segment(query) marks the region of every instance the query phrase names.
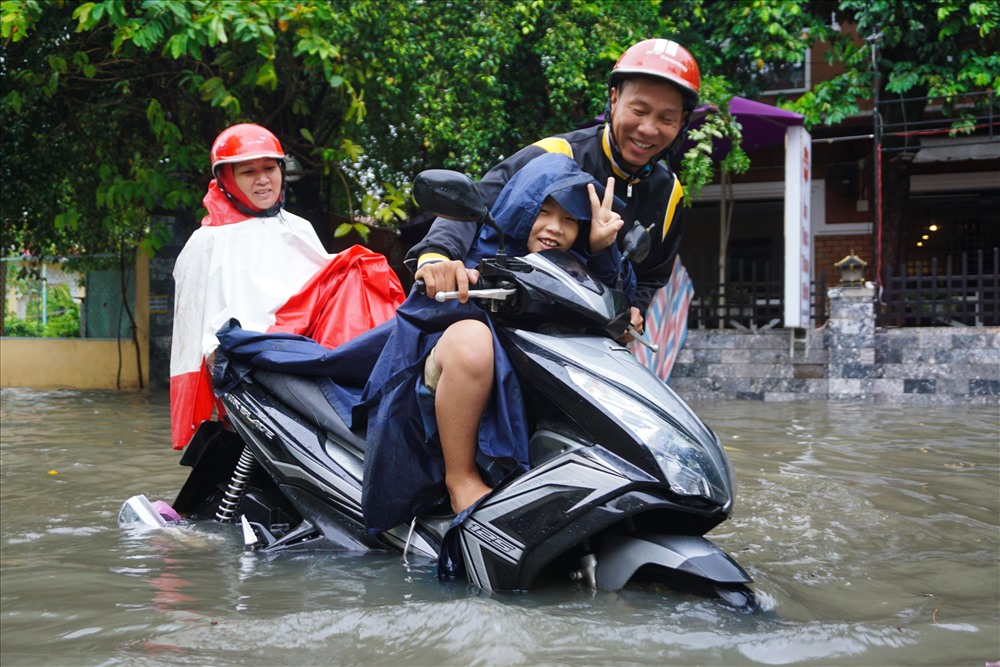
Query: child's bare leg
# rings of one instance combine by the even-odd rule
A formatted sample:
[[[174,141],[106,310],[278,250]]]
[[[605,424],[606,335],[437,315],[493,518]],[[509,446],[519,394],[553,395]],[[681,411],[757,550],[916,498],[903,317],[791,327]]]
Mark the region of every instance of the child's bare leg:
[[[446,471],[445,481],[449,492],[453,511],[459,513],[491,490],[480,476],[475,460],[478,443],[479,426],[492,390],[493,376],[493,349],[492,334],[486,325],[476,320],[465,320],[449,326],[433,350],[433,362],[441,373],[436,388],[435,408]]]

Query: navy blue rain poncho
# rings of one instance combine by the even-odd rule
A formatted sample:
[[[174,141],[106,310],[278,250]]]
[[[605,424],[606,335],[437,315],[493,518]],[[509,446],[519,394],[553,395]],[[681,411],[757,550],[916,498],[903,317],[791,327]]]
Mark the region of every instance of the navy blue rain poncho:
[[[592,210],[587,184],[594,184],[599,199],[603,199],[605,190],[604,185],[582,170],[574,160],[562,154],[550,153],[534,159],[517,172],[499,194],[491,212],[497,225],[505,233],[505,248],[509,256],[521,256],[528,254],[527,243],[532,228],[546,198],[551,196],[572,215],[580,220],[579,234],[571,250],[605,284],[614,287],[621,271],[622,288],[631,303],[635,293],[635,277],[630,263],[622,265],[620,252],[616,244],[595,254],[589,252],[589,226]],[[481,258],[495,255],[498,247],[498,235],[494,229],[483,226],[466,260],[468,268],[476,268]],[[624,207],[624,203],[615,196],[613,208],[619,210]]]
[[[451,301],[442,304],[413,291],[392,319],[331,351],[302,337],[286,334],[258,334],[242,331],[234,321],[219,331],[220,347],[226,355],[272,369],[318,376],[327,398],[352,428],[368,427],[362,503],[365,526],[372,535],[407,522],[411,517],[436,511],[450,512],[449,498],[444,482],[444,466],[434,413],[434,397],[422,382],[425,359],[449,324],[472,317],[492,327],[489,317],[476,304]],[[526,255],[528,235],[545,198],[551,195],[581,221],[579,237],[586,243],[590,205],[586,185],[594,182],[600,196],[604,188],[569,158],[555,154],[538,157],[518,172],[503,189],[491,211],[497,224],[504,231],[508,255]],[[528,426],[521,389],[509,360],[494,335],[494,387],[480,426],[477,459],[490,487],[528,469]],[[582,245],[573,249],[606,283],[614,285],[621,259],[615,244],[592,257]],[[496,254],[497,234],[484,226],[467,262],[474,267],[481,257]],[[634,276],[626,263],[623,272],[627,294],[634,292]]]

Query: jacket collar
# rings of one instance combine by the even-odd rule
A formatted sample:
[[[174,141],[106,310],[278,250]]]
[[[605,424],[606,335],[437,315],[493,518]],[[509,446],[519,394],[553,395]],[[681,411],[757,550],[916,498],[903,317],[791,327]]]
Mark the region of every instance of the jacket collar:
[[[633,174],[626,170],[617,145],[611,132],[611,124],[609,122],[604,124],[602,135],[602,148],[605,156],[611,165],[614,174],[616,178],[622,179],[629,184],[636,184],[648,177],[652,172],[652,166],[655,162],[647,164],[640,168],[637,173]]]

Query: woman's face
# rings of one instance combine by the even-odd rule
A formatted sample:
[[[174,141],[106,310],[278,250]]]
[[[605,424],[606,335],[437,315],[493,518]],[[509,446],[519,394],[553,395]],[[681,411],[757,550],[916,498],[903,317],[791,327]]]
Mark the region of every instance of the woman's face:
[[[537,252],[550,248],[559,248],[567,251],[573,244],[579,232],[579,221],[551,197],[547,197],[530,232],[527,244],[528,252]]]
[[[234,164],[233,169],[236,184],[249,201],[262,210],[270,208],[278,201],[281,191],[282,179],[281,170],[276,159],[271,158],[260,158]]]

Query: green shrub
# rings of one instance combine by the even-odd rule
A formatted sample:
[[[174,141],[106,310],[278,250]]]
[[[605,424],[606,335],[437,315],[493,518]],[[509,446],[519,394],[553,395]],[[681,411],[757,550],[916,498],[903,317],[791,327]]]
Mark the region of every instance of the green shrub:
[[[37,296],[30,299],[27,305],[25,318],[21,319],[12,313],[7,312],[4,323],[5,335],[15,337],[53,337],[72,338],[80,336],[80,307],[73,299],[66,284],[50,285],[46,292],[47,309],[45,326],[42,325],[41,310],[41,299]]]

